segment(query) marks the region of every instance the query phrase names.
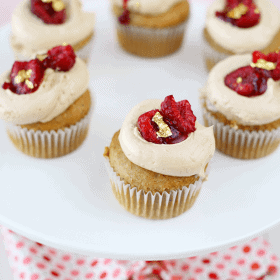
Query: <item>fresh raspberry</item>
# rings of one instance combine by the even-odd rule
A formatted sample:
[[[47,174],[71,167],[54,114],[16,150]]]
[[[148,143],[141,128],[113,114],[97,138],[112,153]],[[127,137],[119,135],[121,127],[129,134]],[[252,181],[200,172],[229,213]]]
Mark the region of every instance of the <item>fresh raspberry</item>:
[[[280,54],[276,52],[271,53],[266,55],[258,51],[254,51],[252,55],[252,63],[257,64],[260,60],[264,60],[268,62],[276,63],[276,68],[273,70],[269,70],[257,67],[256,65],[253,67],[250,66],[242,67],[232,72],[225,77],[225,85],[227,86],[239,94],[248,97],[252,97],[256,96],[261,95],[267,90],[267,82],[269,78],[271,78],[276,81],[280,80]]]
[[[228,22],[235,26],[237,26],[240,28],[249,28],[257,25],[260,21],[261,14],[253,0],[227,0],[224,11],[218,11],[216,12],[216,16],[220,19],[226,22]],[[241,4],[245,5],[248,9],[248,11],[243,15],[239,18],[233,18],[228,16],[228,13],[238,6],[240,4]]]
[[[162,138],[158,137],[157,136],[156,131],[158,130],[157,126],[152,120],[152,119],[157,112],[159,112],[159,110],[153,110],[151,111],[150,111],[141,115],[138,119],[138,127],[141,134],[143,138],[150,142],[152,142],[156,144],[161,144],[162,142]]]
[[[61,24],[65,22],[66,18],[66,9],[64,8],[63,10],[59,11],[55,11],[53,7],[53,2],[45,3],[41,0],[31,0],[31,12],[43,21],[44,23],[49,24]]]
[[[184,134],[188,134],[195,131],[195,121],[193,123],[193,118],[188,118],[191,113],[195,120],[196,118],[193,115],[189,102],[186,100],[177,103],[172,95],[165,97],[165,101],[161,103],[161,111],[164,117],[170,120],[171,121],[173,126],[182,133]]]
[[[55,47],[48,51],[47,55],[49,55],[44,59],[43,64],[46,68],[51,68],[58,71],[62,71],[66,72],[70,70],[73,66],[75,63],[76,59],[76,55],[72,46],[70,45],[66,45],[68,46],[59,46]]]
[[[183,141],[187,138],[190,133],[195,131],[195,124],[196,118],[193,114],[191,107],[188,101],[184,100],[176,103],[173,96],[171,95],[166,97],[164,101],[161,104],[161,111],[157,110],[153,110],[143,114],[138,119],[138,127],[141,134],[143,138],[149,142],[152,142],[156,144],[172,144],[179,143]],[[158,112],[163,116],[163,120],[168,126],[171,129],[172,135],[168,137],[158,137],[157,134],[159,128],[156,123],[152,120],[154,116]]]
[[[124,10],[122,15],[118,18],[120,24],[125,25],[129,25],[130,21],[130,11],[128,9],[128,1],[130,0],[123,0],[123,10]]]
[[[238,69],[227,75],[225,79],[225,84],[230,88],[235,91],[239,94],[244,96],[251,97],[263,94],[266,91],[267,87],[266,85],[267,79],[261,75],[257,73],[256,73],[255,69],[250,66],[246,66]],[[243,79],[241,80],[243,81],[238,81],[239,78]]]
[[[27,62],[22,62],[16,61],[13,65],[10,76],[10,83],[5,82],[2,87],[5,89],[9,89],[13,92],[17,94],[28,94],[36,91],[42,82],[43,80],[45,69],[42,64],[38,59]]]

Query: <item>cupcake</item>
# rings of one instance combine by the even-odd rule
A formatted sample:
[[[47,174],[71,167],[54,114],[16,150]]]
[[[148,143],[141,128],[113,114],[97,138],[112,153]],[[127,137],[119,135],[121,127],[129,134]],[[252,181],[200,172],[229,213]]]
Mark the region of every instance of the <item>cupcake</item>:
[[[11,70],[6,72],[0,76],[0,119],[3,119],[7,124],[7,132],[10,139],[17,149],[28,155],[40,158],[51,158],[65,155],[73,151],[82,144],[88,132],[89,120],[89,115],[91,104],[90,93],[88,89],[89,75],[85,62],[76,56],[72,48],[69,44],[68,46],[59,46],[52,49],[43,57],[39,56],[38,58],[24,62],[15,62]]]
[[[115,196],[121,205],[128,211],[138,216],[151,219],[164,219],[176,217],[192,207],[198,196],[203,182],[207,176],[207,166],[214,153],[215,145],[213,129],[204,127],[198,123],[187,100],[176,102],[172,95],[166,97],[164,101],[160,100],[146,100],[134,107],[127,116],[120,131],[116,132],[113,137],[110,146],[105,148],[104,154],[112,188]]]
[[[16,8],[12,16],[12,26],[11,45],[17,60],[28,60],[35,55],[39,53],[45,53],[51,48],[64,43],[71,44],[79,57],[86,61],[88,60],[93,41],[93,34],[95,18],[94,13],[82,12],[82,6],[79,0],[23,0]]]
[[[242,159],[256,159],[268,155],[276,150],[280,142],[280,54],[276,52],[266,55],[257,51],[253,53],[253,57],[249,54],[232,56],[217,64],[211,71],[206,85],[201,92],[201,96],[204,118],[206,126],[210,126],[214,125],[214,131],[217,149],[230,156]]]
[[[204,31],[204,59],[209,72],[215,64],[231,55],[251,53],[255,50],[260,50],[266,54],[277,50],[280,45],[280,12],[270,0],[217,0],[209,7],[206,18],[206,25]]]
[[[143,0],[111,0],[116,24],[118,42],[123,49],[130,53],[144,57],[162,57],[173,53],[181,47],[183,41],[186,24],[186,22],[189,16],[189,5],[187,0],[155,0],[151,1]]]

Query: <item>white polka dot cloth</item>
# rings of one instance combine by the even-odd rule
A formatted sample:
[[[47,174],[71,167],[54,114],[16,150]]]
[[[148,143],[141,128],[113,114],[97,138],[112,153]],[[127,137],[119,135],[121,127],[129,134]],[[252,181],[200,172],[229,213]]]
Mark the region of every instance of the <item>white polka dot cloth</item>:
[[[10,264],[14,275],[14,280],[85,280],[89,279],[96,280],[102,279],[107,280],[206,280],[216,279],[221,280],[279,280],[280,276],[279,272],[280,264],[278,257],[271,252],[270,244],[261,237],[256,238],[245,244],[232,247],[227,250],[219,252],[214,252],[207,255],[177,260],[161,261],[141,261],[135,262],[96,258],[89,257],[62,251],[34,242],[11,231],[4,227],[1,228]]]

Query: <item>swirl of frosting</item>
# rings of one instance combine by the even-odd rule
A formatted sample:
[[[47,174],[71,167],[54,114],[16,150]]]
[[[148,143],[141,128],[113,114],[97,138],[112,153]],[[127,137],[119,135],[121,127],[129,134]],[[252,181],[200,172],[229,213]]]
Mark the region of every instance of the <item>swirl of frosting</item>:
[[[155,99],[157,100],[146,100],[140,103],[133,108],[126,117],[121,129],[119,137],[119,141],[122,149],[128,159],[135,164],[148,170],[162,174],[172,176],[186,176],[198,175],[203,178],[205,177],[205,167],[213,156],[215,148],[215,142],[212,127],[207,128],[196,122],[196,132],[190,133],[187,139],[177,144],[154,144],[143,139],[137,127],[137,121],[139,116],[148,111],[155,109],[159,109],[162,102],[162,100]]]
[[[243,125],[258,125],[267,124],[280,118],[280,81],[275,82],[273,79],[268,79],[267,88],[266,92],[264,94],[254,97],[249,98],[238,94],[225,85],[224,79],[227,74],[241,67],[250,65],[252,59],[252,55],[249,54],[245,55],[237,55],[229,57],[216,65],[211,71],[205,88],[201,92],[202,97],[206,98],[207,104],[212,104],[206,106],[212,111],[218,111],[224,115],[229,120],[233,120]],[[214,107],[217,110],[213,110]]]
[[[88,87],[89,79],[89,74],[85,62],[78,58],[76,58],[75,64],[71,70],[67,72],[56,72],[51,69],[47,69],[45,73],[44,79],[38,90],[33,93],[20,95],[14,93],[8,89],[6,90],[1,87],[0,90],[0,119],[19,125],[35,123],[40,122],[44,123],[50,121],[62,113],[84,93]],[[0,85],[9,80],[9,70],[0,76]]]
[[[260,50],[265,49],[269,45],[280,28],[280,12],[270,0],[254,0],[261,13],[261,20],[256,26],[246,29],[235,26],[221,20],[215,16],[215,11],[220,11],[224,9],[225,1],[223,0],[216,0],[208,9],[206,20],[206,28],[213,40],[226,49],[239,54],[259,49]]]
[[[68,44],[74,45],[89,36],[94,27],[95,17],[93,13],[83,12],[81,4],[78,0],[64,0],[66,5],[67,17],[65,23],[57,25],[51,24],[45,24],[44,22],[31,12],[30,0],[23,0],[16,8],[12,16],[12,33],[11,42],[13,49],[24,54],[30,58],[35,53],[43,52],[55,46],[60,45],[64,42]]]
[[[128,0],[128,9],[131,11],[140,13],[145,14],[150,14],[154,15],[161,14],[166,12],[170,9],[176,4],[183,1],[184,0]],[[112,4],[115,5],[119,6],[123,6],[123,1],[125,0],[111,0]]]

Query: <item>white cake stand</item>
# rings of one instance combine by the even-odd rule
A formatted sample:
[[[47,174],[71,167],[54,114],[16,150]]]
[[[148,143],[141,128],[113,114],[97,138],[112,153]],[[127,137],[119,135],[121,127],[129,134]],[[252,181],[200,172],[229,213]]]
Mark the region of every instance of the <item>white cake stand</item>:
[[[202,59],[202,43],[201,36],[205,14],[205,8],[198,4],[192,6],[192,15],[189,25],[187,42],[177,54],[161,59],[142,59],[127,54],[120,49],[115,40],[113,22],[111,18],[107,1],[95,1],[87,4],[87,9],[94,10],[97,16],[95,43],[89,68],[91,76],[90,88],[94,94],[95,108],[89,136],[83,146],[72,154],[58,159],[48,160],[33,159],[18,152],[9,141],[4,130],[4,123],[0,124],[1,137],[0,156],[0,223],[21,234],[38,242],[64,250],[69,250],[93,256],[135,260],[155,260],[187,257],[221,249],[261,234],[280,222],[280,187],[279,148],[273,155],[257,160],[239,160],[228,157],[218,152],[214,155],[210,175],[196,204],[190,211],[174,219],[157,221],[139,218],[123,210],[113,196],[103,162],[103,149],[110,141],[114,132],[120,128],[124,118],[132,107],[144,99],[161,98],[173,94],[177,100],[188,99],[199,121],[203,122],[198,97],[198,91],[205,83],[207,76]],[[0,29],[0,73],[12,67],[13,59],[8,40],[10,26]]]

